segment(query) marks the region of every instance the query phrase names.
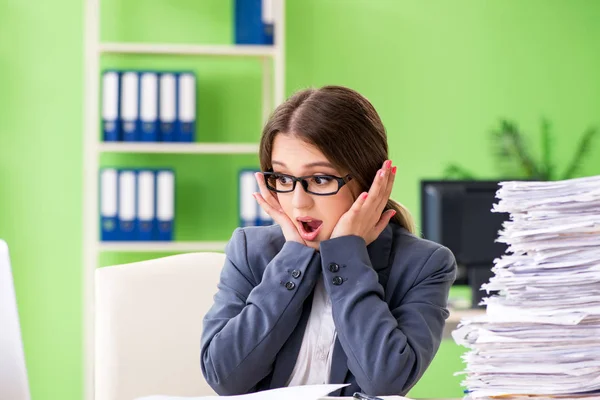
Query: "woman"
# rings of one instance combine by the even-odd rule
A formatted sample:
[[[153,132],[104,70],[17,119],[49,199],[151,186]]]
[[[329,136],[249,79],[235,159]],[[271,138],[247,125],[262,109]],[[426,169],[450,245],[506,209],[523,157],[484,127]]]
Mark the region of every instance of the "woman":
[[[254,195],[259,204],[276,222],[274,226],[236,229],[226,249],[226,260],[214,304],[204,319],[201,352],[202,371],[208,383],[221,395],[240,394],[285,386],[330,383],[350,383],[332,395],[347,396],[359,391],[374,395],[406,394],[426,370],[439,346],[448,312],[446,308],[449,289],[455,278],[456,261],[449,249],[414,236],[414,224],[407,210],[389,198],[396,172],[388,157],[386,133],[378,114],[369,101],[353,90],[343,87],[330,86],[298,92],[277,108],[264,128],[260,146],[261,173],[256,174],[261,192]]]

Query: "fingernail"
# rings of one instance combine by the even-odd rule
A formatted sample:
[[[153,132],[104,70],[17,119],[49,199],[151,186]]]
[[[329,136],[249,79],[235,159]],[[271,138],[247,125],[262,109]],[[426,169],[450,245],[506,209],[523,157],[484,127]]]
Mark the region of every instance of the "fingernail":
[[[379,175],[380,177],[384,177],[385,173],[385,172],[384,170],[380,170]]]
[[[395,214],[396,215],[397,212],[394,210],[392,210],[391,216],[392,218]]]
[[[392,162],[391,160],[387,160],[385,163],[385,168],[388,169],[391,167]]]
[[[395,174],[397,169],[397,168],[395,165],[392,169],[392,173]]]
[[[368,193],[363,193],[362,198],[364,200],[366,200],[368,196]]]
[[[255,193],[252,193],[252,195],[256,200],[257,196],[257,192],[253,192]]]

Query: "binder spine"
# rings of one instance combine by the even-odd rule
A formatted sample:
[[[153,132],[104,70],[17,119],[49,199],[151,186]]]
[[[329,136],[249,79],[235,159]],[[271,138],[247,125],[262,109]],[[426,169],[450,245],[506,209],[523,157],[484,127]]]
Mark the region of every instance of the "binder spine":
[[[186,72],[178,74],[177,85],[177,106],[178,116],[176,124],[176,128],[177,132],[176,139],[179,142],[195,142],[196,106],[196,78],[194,74],[190,72]]]
[[[268,226],[273,224],[273,220],[271,218],[258,203],[252,198],[256,207],[256,216],[255,226]],[[255,178],[254,183],[254,191],[258,192],[260,189]],[[257,170],[252,170],[253,174],[261,171]]]
[[[131,170],[121,170],[119,173],[119,196],[118,215],[119,239],[125,241],[132,241],[136,240],[136,177],[135,171]]]
[[[241,227],[254,226],[259,225],[259,214],[257,206],[260,207],[252,195],[253,193],[258,191],[257,183],[254,174],[257,171],[249,169],[242,169],[239,174],[239,226]]]
[[[176,75],[172,73],[163,73],[159,75],[159,138],[161,142],[171,142],[175,141],[177,104],[177,92]]]
[[[174,171],[169,169],[157,171],[157,207],[158,235],[158,240],[163,241],[169,241],[173,240],[174,219],[175,213],[174,207],[175,203],[175,178]]]
[[[154,171],[150,170],[139,170],[137,174],[137,231],[138,235],[137,239],[141,241],[151,241],[156,239],[155,227],[156,203],[156,175]]]
[[[119,239],[118,228],[118,171],[115,169],[107,169],[109,168],[100,170],[100,213],[100,224],[101,230],[100,235],[102,241],[115,241]]]
[[[139,101],[140,92],[139,77],[137,72],[128,71],[122,74],[122,79],[121,102],[122,132],[123,140],[128,142],[137,141],[139,129]]]
[[[259,217],[258,218],[257,225],[262,226],[269,226],[273,224],[274,222],[271,218],[257,202],[257,204],[258,209],[257,213]],[[258,187],[257,190],[258,192]]]
[[[261,14],[263,45],[273,45],[274,43],[275,13],[274,5],[275,6],[274,0],[262,0],[261,5]]]
[[[121,132],[120,109],[120,81],[121,79],[119,71],[104,71],[102,79],[102,113],[103,141],[109,142],[121,140],[120,130]]]
[[[158,106],[159,102],[158,93],[158,78],[157,73],[151,72],[142,72],[140,75],[140,122],[139,127],[140,137],[140,141],[147,142],[154,142],[158,141],[158,133],[159,129],[158,120]]]
[[[256,209],[256,214],[257,216],[255,225],[259,226],[268,226],[273,224],[275,222],[271,218],[258,203],[253,198]],[[260,190],[256,181],[254,178],[254,191],[258,192]],[[253,174],[261,171],[257,170],[252,170]]]

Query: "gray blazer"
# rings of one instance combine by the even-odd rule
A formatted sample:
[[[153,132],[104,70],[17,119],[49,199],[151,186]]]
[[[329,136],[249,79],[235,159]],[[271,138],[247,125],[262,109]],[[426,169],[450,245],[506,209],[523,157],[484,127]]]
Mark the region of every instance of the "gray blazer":
[[[319,252],[296,242],[286,242],[279,226],[237,228],[226,248],[226,260],[212,307],[204,318],[201,345],[201,366],[204,378],[219,395],[241,394],[285,386],[297,359],[311,307],[313,290],[320,274],[324,276],[326,290],[331,299],[333,317],[337,332],[329,383],[351,383],[332,395],[351,396],[356,390],[375,395],[405,395],[423,374],[439,348],[445,321],[449,314],[446,308],[449,289],[455,279],[456,263],[450,249],[417,237],[392,222],[374,242],[367,246],[362,238],[353,235],[322,241]]]

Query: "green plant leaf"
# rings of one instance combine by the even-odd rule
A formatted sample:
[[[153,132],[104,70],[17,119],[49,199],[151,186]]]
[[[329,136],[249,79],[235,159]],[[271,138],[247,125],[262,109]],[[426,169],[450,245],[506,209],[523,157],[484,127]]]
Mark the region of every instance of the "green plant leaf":
[[[472,180],[476,179],[473,174],[462,167],[458,165],[454,164],[450,164],[445,168],[444,173],[444,179]]]
[[[505,168],[504,173],[509,176],[514,172],[507,169],[519,170],[519,175],[523,175],[527,178],[534,178],[539,179],[543,174],[537,166],[534,160],[528,152],[525,145],[524,140],[516,124],[506,120],[501,120],[500,126],[499,130],[492,131],[492,140],[495,149],[494,154],[499,164]]]
[[[540,169],[541,177],[546,180],[552,180],[554,177],[554,166],[552,163],[552,146],[553,142],[551,132],[551,125],[549,121],[544,118],[541,124],[541,152],[542,150],[541,159],[542,159]]]
[[[598,132],[596,127],[590,127],[585,131],[580,140],[576,151],[563,176],[562,179],[570,179],[574,177],[583,163],[584,158],[588,155],[593,143],[594,139]]]

